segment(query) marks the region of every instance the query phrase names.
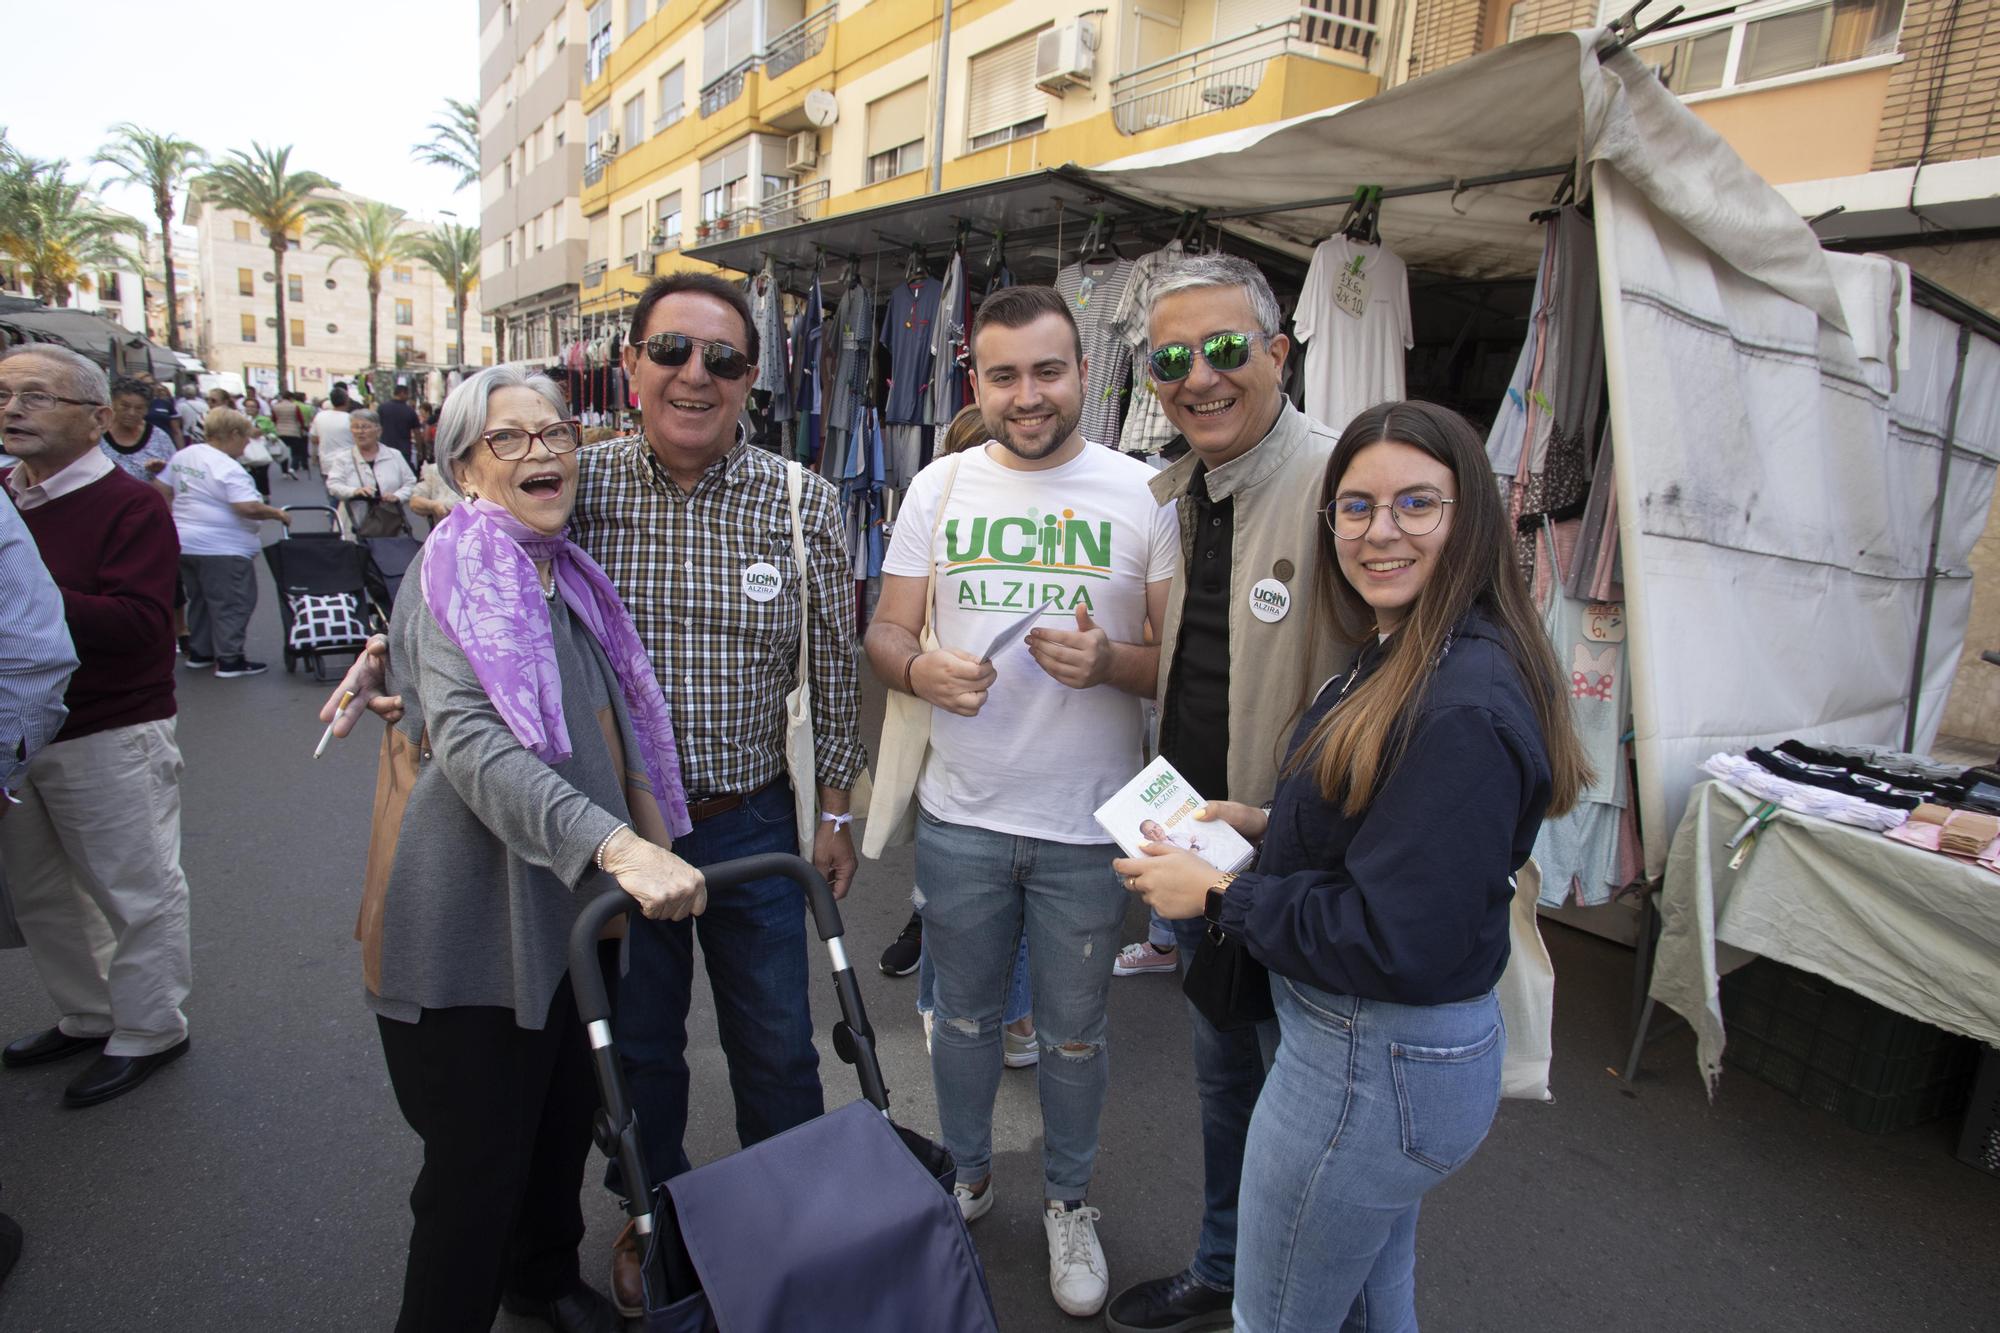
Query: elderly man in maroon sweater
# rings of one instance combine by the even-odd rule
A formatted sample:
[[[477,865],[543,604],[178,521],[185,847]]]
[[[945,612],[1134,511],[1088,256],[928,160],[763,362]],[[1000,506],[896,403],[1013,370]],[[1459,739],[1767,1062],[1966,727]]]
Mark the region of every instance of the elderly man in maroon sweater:
[[[0,474],[62,596],[67,626],[80,661],[64,696],[69,716],[56,738],[29,762],[27,778],[0,820],[0,848],[21,933],[59,1015],[57,1025],[6,1046],[0,1063],[12,1069],[99,1050],[96,1060],[65,1089],[65,1105],[86,1107],[124,1094],[188,1049],[187,1024],[180,1007],[191,987],[187,883],[180,868],[180,755],[175,738],[172,602],[179,547],[169,506],[157,489],[114,468],[97,445],[109,416],[107,382],[98,367],[76,353],[43,345],[19,348],[0,359],[0,439],[14,464]]]

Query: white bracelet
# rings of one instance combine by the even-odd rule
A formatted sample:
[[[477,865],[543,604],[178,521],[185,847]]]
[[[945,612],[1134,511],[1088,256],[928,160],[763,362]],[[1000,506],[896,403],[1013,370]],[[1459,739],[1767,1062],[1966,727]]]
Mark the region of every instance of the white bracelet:
[[[594,866],[601,871],[605,869],[604,862],[604,853],[610,842],[620,832],[625,831],[628,826],[621,824],[601,842],[593,855]]]
[[[850,813],[836,813],[822,812],[819,817],[820,822],[834,824],[836,831],[846,828],[851,822],[854,816]]]

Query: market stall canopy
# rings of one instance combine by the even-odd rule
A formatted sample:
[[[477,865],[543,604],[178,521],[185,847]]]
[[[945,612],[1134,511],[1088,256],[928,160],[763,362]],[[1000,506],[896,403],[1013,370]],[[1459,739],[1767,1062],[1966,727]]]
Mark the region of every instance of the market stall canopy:
[[[28,308],[0,308],[0,342],[10,347],[22,343],[57,343],[83,355],[100,365],[113,377],[146,373],[170,385],[182,370],[179,357],[172,351],[102,315],[77,309],[51,307],[33,302]]]
[[[1600,56],[1611,40],[1607,30],[1580,30],[1519,40],[1357,103],[1136,155],[1080,173],[1112,191],[1169,210],[1203,210],[1228,231],[1302,257],[1334,231],[1359,186],[1383,187],[1380,234],[1411,269],[1476,279],[1532,277],[1543,248],[1543,228],[1531,215],[1549,205],[1563,179],[1587,194],[1587,163],[1613,165],[1654,207],[1727,262],[1844,329],[1841,307],[1816,238],[1792,208],[1627,50]]]

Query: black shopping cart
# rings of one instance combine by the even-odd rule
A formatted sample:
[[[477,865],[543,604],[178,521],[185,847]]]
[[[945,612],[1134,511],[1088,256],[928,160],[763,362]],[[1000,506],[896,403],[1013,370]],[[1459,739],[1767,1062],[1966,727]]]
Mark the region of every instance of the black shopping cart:
[[[303,662],[321,682],[333,679],[327,668],[339,670],[361,649],[377,622],[371,610],[367,585],[368,553],[361,545],[343,538],[338,530],[338,514],[329,506],[284,506],[287,514],[323,516],[330,528],[323,532],[297,532],[297,519],[280,540],[263,549],[278,590],[286,670],[290,672]]]
[[[947,1149],[890,1121],[886,1088],[855,976],[846,957],[838,908],[820,872],[797,856],[761,855],[711,866],[704,873],[712,899],[757,880],[781,875],[801,885],[831,959],[841,1018],[832,1031],[839,1058],[856,1067],[864,1099],[673,1179],[648,1198],[636,1188],[627,1204],[644,1248],[645,1333],[795,1333],[810,1329],[854,1328],[876,1333],[995,1333],[997,1327],[982,1267],[952,1192],[956,1170]],[[602,1101],[596,1139],[628,1183],[648,1180],[640,1140],[613,1037],[596,941],[606,922],[634,906],[627,894],[614,889],[584,907],[570,937],[571,978],[580,1015],[589,1035]]]
[[[402,535],[390,537],[359,538],[359,542],[368,554],[366,581],[370,601],[378,616],[385,625],[393,615],[393,607],[409,567],[416,559],[422,548],[421,541],[413,536]]]

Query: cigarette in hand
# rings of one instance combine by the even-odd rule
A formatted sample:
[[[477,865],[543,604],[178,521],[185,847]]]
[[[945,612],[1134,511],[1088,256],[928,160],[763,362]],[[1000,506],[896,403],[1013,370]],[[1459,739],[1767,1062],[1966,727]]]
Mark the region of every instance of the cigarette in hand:
[[[348,690],[343,693],[335,712],[335,720],[329,723],[314,752],[314,759],[321,757],[333,738],[335,722],[355,696],[354,690]]]

